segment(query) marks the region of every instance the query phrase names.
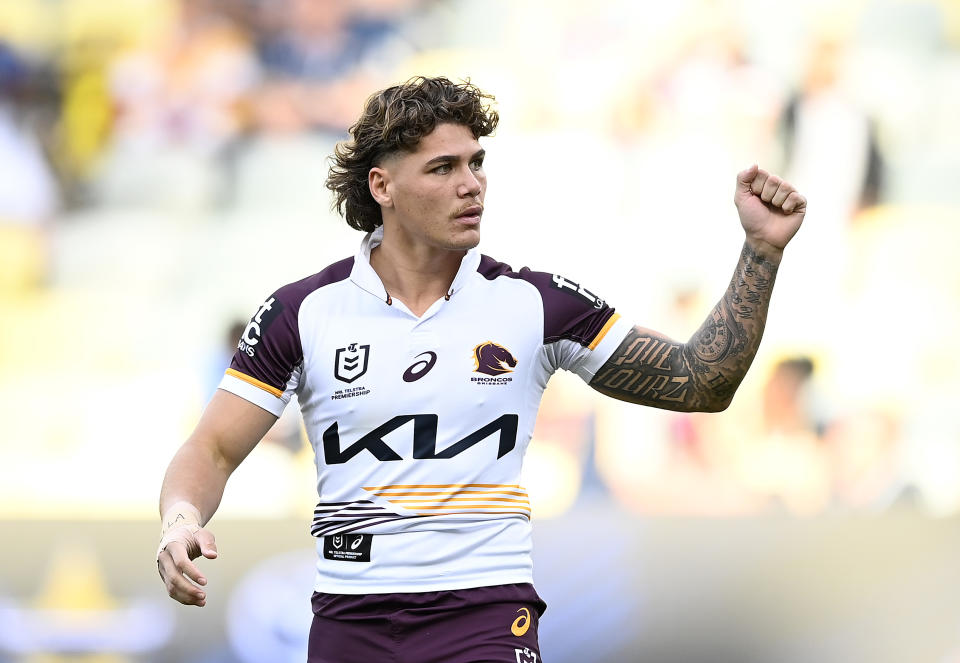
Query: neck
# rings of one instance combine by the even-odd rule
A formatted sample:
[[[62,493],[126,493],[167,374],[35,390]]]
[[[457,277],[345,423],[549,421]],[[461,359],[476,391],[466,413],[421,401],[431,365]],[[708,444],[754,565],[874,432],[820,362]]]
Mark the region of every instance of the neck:
[[[416,315],[421,315],[435,302],[448,293],[466,252],[422,246],[407,246],[398,241],[393,240],[385,233],[383,242],[371,251],[370,264],[381,280],[389,297],[400,300]]]

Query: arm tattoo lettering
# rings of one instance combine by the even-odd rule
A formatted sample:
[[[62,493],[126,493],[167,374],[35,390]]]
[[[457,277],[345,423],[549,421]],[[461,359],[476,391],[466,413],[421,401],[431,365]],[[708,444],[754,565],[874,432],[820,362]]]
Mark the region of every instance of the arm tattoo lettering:
[[[700,328],[687,343],[681,344],[642,328],[632,330],[617,350],[591,381],[591,386],[602,393],[622,400],[667,409],[685,411],[714,411],[726,408],[755,357],[762,335],[777,267],[745,244],[729,287]]]

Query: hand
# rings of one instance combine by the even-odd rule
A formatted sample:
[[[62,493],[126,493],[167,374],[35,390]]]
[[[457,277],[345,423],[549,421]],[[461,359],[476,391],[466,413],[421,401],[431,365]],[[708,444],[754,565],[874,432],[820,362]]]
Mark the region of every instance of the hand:
[[[157,561],[159,573],[165,584],[169,595],[183,605],[205,606],[206,593],[201,587],[207,585],[207,580],[191,561],[201,555],[209,559],[215,559],[218,555],[214,536],[210,531],[202,528],[193,531],[186,526],[169,531],[165,537],[170,540],[159,553]]]
[[[785,247],[797,232],[805,216],[806,200],[791,184],[754,165],[738,174],[734,201],[749,243],[762,254],[779,260]]]

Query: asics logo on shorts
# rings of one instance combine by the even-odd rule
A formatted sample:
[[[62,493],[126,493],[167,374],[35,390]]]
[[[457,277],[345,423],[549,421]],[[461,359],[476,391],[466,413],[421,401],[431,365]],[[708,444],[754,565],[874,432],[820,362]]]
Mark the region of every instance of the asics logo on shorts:
[[[517,612],[522,614],[514,620],[511,626],[511,631],[515,636],[520,637],[524,635],[528,631],[530,624],[530,611],[526,608],[520,608]]]

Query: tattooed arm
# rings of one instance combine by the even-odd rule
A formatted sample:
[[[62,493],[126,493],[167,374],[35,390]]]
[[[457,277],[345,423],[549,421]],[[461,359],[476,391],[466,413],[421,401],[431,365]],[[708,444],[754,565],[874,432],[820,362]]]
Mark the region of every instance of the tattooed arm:
[[[753,166],[738,175],[735,202],[747,237],[728,289],[701,327],[687,343],[678,343],[643,327],[635,327],[589,384],[597,391],[618,399],[665,409],[684,411],[720,411],[728,406],[757,352],[765,324],[772,288],[784,248],[799,228],[806,210],[806,201],[790,184]]]

